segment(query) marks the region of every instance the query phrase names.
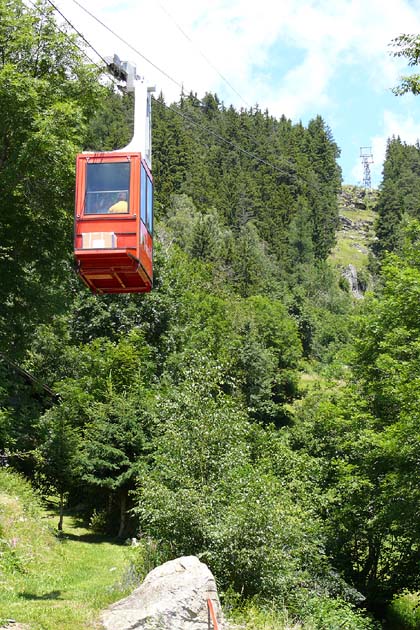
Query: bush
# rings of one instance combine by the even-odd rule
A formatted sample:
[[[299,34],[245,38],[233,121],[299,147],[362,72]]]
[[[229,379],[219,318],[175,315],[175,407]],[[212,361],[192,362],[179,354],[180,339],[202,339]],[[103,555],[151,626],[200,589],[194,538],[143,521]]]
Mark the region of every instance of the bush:
[[[40,512],[40,499],[29,482],[24,477],[8,468],[0,468],[0,494],[14,496],[21,504],[25,512],[29,516],[37,516]]]
[[[389,607],[387,613],[387,620],[390,630],[420,630],[420,595],[417,593],[409,593],[407,592],[394,598]]]
[[[142,582],[148,574],[151,571],[156,567],[174,558],[175,556],[169,544],[162,541],[156,540],[148,536],[142,538],[130,547],[128,555],[129,557],[129,571],[130,575],[135,577],[136,581]]]
[[[310,630],[371,630],[382,627],[362,612],[357,610],[349,603],[339,599],[323,597],[311,597],[303,603],[302,612],[305,624],[305,629]]]
[[[171,414],[165,421],[164,430],[157,440],[154,464],[149,474],[144,476],[138,490],[136,512],[145,532],[155,539],[170,541],[175,555],[196,555],[211,568],[221,589],[233,588],[237,592],[250,597],[255,595],[287,604],[294,613],[297,609],[296,593],[305,588],[324,593],[342,591],[342,581],[331,572],[324,550],[322,525],[300,498],[308,489],[293,471],[295,457],[288,447],[267,430],[248,423],[241,412],[223,396],[218,400],[223,406],[217,407],[214,399],[203,395],[193,402],[193,393],[183,387],[182,406],[171,404],[168,397],[160,406],[161,413],[168,404]],[[275,461],[276,475],[272,470]]]
[[[110,525],[111,527],[109,511],[105,510],[97,510],[95,509],[92,514],[89,520],[89,528],[94,532],[98,534],[105,534],[109,533]]]
[[[259,603],[257,600],[248,600],[241,603],[236,601],[236,607],[227,613],[229,619],[240,627],[244,627],[248,630],[302,630],[302,625],[291,618],[286,608],[279,609],[274,606]],[[224,611],[229,610],[229,604],[224,599],[223,604]]]
[[[233,469],[228,479],[224,480],[229,498],[213,517],[212,526],[208,529],[207,548],[200,556],[211,566],[223,588],[232,585],[236,591],[248,596],[258,595],[269,600],[288,603],[291,608],[295,608],[295,596],[303,584],[322,590],[328,589],[332,582],[324,553],[321,529],[305,508],[297,503],[292,495],[275,476],[250,466]]]
[[[7,576],[18,572],[23,573],[34,570],[40,562],[42,557],[49,548],[56,544],[56,540],[48,526],[40,521],[41,508],[39,499],[28,482],[18,474],[6,469],[0,469],[0,574]]]
[[[223,599],[224,608],[230,620],[243,626],[250,630],[374,630],[377,626],[366,616],[344,601],[322,597],[311,597],[302,603],[302,613],[298,616],[291,616],[289,611],[285,607],[275,603],[262,602],[259,598],[239,601],[234,598],[230,607],[230,592]]]

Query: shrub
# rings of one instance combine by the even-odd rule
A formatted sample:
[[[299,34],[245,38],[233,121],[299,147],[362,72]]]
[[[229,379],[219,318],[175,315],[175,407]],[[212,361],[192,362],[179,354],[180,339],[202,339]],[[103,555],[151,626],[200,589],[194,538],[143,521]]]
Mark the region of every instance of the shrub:
[[[302,613],[305,623],[305,630],[344,630],[372,630],[381,628],[381,625],[374,621],[361,611],[356,610],[354,606],[349,603],[339,599],[323,597],[310,597],[302,604]]]
[[[389,606],[387,613],[387,621],[391,630],[420,630],[420,595],[417,593],[411,593],[407,592],[405,593],[394,598],[394,599]]]
[[[129,571],[130,575],[135,577],[136,581],[140,582],[144,580],[148,573],[158,566],[175,557],[170,545],[162,541],[156,540],[148,536],[140,538],[134,545],[130,547],[128,554],[129,562]]]
[[[17,572],[24,573],[35,570],[46,550],[55,544],[56,540],[49,528],[40,521],[41,508],[39,498],[25,479],[18,474],[6,469],[0,469],[0,574],[9,575]]]

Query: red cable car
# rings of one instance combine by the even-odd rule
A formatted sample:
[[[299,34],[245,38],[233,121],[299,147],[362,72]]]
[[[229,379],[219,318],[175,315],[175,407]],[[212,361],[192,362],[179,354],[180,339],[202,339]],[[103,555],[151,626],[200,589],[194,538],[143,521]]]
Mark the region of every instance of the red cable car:
[[[146,88],[142,81],[134,78],[135,98],[135,129],[133,139],[129,145],[122,150],[107,152],[91,152],[79,154],[76,161],[75,233],[74,240],[77,271],[87,286],[95,293],[124,293],[147,292],[151,290],[153,282],[153,182],[151,171],[151,93],[155,88]],[[135,69],[128,64],[122,64],[126,72],[135,74]],[[144,133],[139,133],[139,122],[143,122]],[[121,62],[114,55],[114,64],[118,63],[121,73]]]

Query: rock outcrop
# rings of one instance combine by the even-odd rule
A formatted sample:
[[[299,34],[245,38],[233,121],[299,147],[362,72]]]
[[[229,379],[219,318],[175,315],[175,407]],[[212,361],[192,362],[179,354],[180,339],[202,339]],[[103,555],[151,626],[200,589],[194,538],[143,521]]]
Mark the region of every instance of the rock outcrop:
[[[353,185],[344,185],[340,192],[338,201],[340,208],[349,209],[355,209],[366,210],[370,206],[375,205],[378,195],[378,191],[376,190],[366,189],[362,187]]]
[[[223,629],[221,609],[214,578],[208,567],[192,555],[167,562],[149,573],[142,584],[128,597],[112,605],[102,616],[102,622],[104,630],[208,630],[214,626],[209,621],[207,599],[211,599],[219,626],[219,630]]]
[[[371,254],[371,244],[375,238],[374,228],[375,214],[374,209],[377,202],[378,190],[369,190],[356,186],[343,186],[338,198],[339,214],[339,221],[337,233],[337,244],[333,252],[332,257],[342,276],[347,280],[352,296],[357,299],[362,299],[365,291],[369,284],[368,258]],[[362,283],[359,278],[363,278]]]
[[[350,291],[354,298],[359,299],[363,299],[363,294],[360,288],[359,282],[358,280],[357,271],[354,265],[350,264],[342,271],[343,277],[349,282]]]

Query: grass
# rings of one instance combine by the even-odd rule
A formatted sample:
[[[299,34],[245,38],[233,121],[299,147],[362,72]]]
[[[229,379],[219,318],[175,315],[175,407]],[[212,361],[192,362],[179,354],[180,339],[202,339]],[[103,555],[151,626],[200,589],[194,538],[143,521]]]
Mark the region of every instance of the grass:
[[[348,357],[342,353],[337,355],[338,364],[334,362],[330,363],[326,366],[323,366],[318,363],[305,360],[301,361],[298,385],[300,394],[303,398],[310,393],[331,388],[331,381],[337,385],[344,384],[343,376],[348,370],[346,363]],[[302,399],[300,398],[294,401],[294,405],[300,405]]]
[[[344,205],[340,207],[339,214],[355,223],[362,221],[370,224],[369,226],[358,229],[339,230],[336,235],[337,239],[337,243],[331,254],[330,259],[333,264],[340,268],[347,267],[350,263],[354,265],[358,271],[366,268],[368,263],[368,248],[374,236],[374,225],[376,214],[372,209],[375,204],[377,193],[369,192],[363,199],[367,206],[366,210]],[[344,186],[343,189],[351,194],[356,202],[356,187]]]
[[[368,242],[355,233],[349,232],[341,232],[337,234],[337,243],[330,256],[330,260],[334,265],[342,268],[346,267],[350,264],[352,264],[359,270],[366,268],[368,263]]]
[[[94,535],[71,516],[65,517],[63,535],[59,539],[53,532],[58,519],[54,512],[43,509],[31,495],[22,479],[12,488],[5,488],[5,472],[0,470],[0,626],[9,618],[18,623],[27,624],[30,630],[83,630],[99,628],[98,619],[101,611],[111,603],[126,595],[128,584],[124,589],[124,578],[128,573],[127,547],[108,538]]]
[[[357,209],[358,208],[340,208],[339,214],[349,219],[353,222],[364,221],[369,221],[373,226],[374,220],[375,222],[376,215],[373,211]]]

